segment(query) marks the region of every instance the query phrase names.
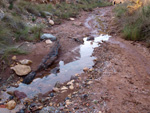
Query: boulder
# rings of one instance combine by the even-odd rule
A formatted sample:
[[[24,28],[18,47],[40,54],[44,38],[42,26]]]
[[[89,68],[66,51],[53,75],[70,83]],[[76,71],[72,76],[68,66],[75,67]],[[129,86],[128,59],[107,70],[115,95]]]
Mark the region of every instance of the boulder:
[[[42,40],[46,39],[50,39],[52,41],[56,41],[57,39],[54,35],[46,33],[44,34],[39,38]]]
[[[10,68],[13,69],[17,75],[22,76],[29,74],[31,71],[31,67],[29,66],[19,64],[13,67]]]
[[[14,109],[16,106],[16,102],[14,100],[10,100],[12,101],[7,102],[6,107],[10,110]]]

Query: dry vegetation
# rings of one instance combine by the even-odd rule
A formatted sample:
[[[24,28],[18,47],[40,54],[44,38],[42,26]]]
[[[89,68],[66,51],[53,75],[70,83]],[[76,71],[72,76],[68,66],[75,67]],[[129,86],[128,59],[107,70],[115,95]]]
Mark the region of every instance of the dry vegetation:
[[[146,41],[148,47],[150,44],[150,13],[150,5],[149,1],[143,0],[136,0],[138,1],[131,2],[127,2],[123,4],[117,6],[114,10],[116,14],[116,15],[119,19],[120,22],[121,20],[121,27],[124,38],[128,40],[141,41]]]

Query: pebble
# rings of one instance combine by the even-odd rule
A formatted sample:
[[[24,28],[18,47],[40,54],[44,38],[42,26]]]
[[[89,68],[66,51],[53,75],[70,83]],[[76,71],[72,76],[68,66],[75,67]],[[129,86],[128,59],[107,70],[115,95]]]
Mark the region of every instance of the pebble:
[[[16,60],[17,58],[18,57],[14,56],[13,55],[12,60]]]
[[[84,70],[82,71],[88,71],[90,69],[86,67],[82,69]]]
[[[90,81],[86,83],[89,85],[93,83],[93,82],[94,81]]]
[[[70,18],[71,22],[72,21],[76,20],[74,18]]]
[[[66,84],[68,85],[72,85],[74,81],[75,80],[71,80],[71,81]]]
[[[71,104],[73,103],[69,101],[71,100],[66,100],[66,104],[67,106]]]
[[[55,92],[59,92],[59,88],[54,87],[53,90]]]
[[[50,93],[50,97],[54,97],[54,93]]]
[[[52,101],[51,103],[49,103],[50,106],[54,106],[53,105]]]
[[[14,109],[16,106],[16,102],[14,100],[10,100],[6,105],[6,107],[10,110]]]
[[[72,90],[74,89],[74,86],[72,85],[68,87]]]
[[[64,86],[60,89],[63,90],[68,90],[68,88]]]
[[[48,40],[45,41],[46,44],[52,44],[52,41],[48,39]]]

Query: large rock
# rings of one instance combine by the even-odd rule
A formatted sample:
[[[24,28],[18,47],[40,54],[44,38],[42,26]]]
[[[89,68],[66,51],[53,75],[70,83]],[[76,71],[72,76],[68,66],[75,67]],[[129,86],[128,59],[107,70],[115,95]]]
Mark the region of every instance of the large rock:
[[[10,110],[14,109],[16,106],[16,102],[13,100],[9,101],[6,105],[6,107]]]
[[[22,76],[29,74],[31,71],[31,70],[30,66],[28,66],[19,64],[13,67],[10,68],[13,69],[17,75]]]
[[[46,33],[44,34],[39,38],[42,40],[46,39],[50,39],[52,41],[56,41],[57,39],[54,35]]]

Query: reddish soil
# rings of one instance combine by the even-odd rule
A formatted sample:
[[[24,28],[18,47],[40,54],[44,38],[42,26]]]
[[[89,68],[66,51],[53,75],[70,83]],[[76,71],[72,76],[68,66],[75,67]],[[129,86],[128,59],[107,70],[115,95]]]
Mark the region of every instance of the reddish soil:
[[[90,16],[95,14],[100,16],[102,21],[105,25],[107,29],[104,29],[110,33],[111,33],[112,37],[107,42],[103,42],[99,47],[95,49],[93,55],[97,57],[95,61],[95,65],[94,65],[92,70],[88,70],[83,73],[78,77],[75,77],[74,90],[69,90],[63,93],[61,92],[55,93],[54,97],[41,104],[50,106],[50,101],[54,107],[59,109],[58,103],[64,103],[64,99],[69,96],[71,104],[64,107],[62,111],[66,112],[71,111],[71,112],[98,113],[150,113],[150,54],[149,49],[136,42],[129,41],[125,41],[115,29],[119,26],[114,25],[114,19],[112,11],[113,7],[107,7],[103,8],[97,8],[92,12],[88,13],[83,11],[80,16],[73,21],[65,21],[63,24],[56,26],[49,30],[44,30],[55,35],[59,38],[61,45],[61,50],[59,56],[59,60],[64,59],[66,63],[72,61],[72,56],[67,52],[70,51],[75,47],[81,44],[72,38],[76,38],[82,41],[82,38],[88,35],[94,29],[92,28],[98,29],[90,20],[90,25],[89,29],[83,26],[86,19]],[[41,58],[36,60],[41,62]],[[48,97],[45,94],[43,98]],[[91,84],[87,82],[92,81]],[[66,86],[66,83],[62,84]],[[40,94],[39,97],[43,97]]]
[[[89,113],[138,113],[138,112],[142,113],[146,113],[150,112],[150,58],[150,54],[149,49],[145,47],[138,43],[130,41],[126,41],[120,38],[120,33],[114,32],[112,36],[108,42],[104,42],[101,46],[95,49],[94,55],[97,59],[93,67],[93,71],[88,71],[80,75],[74,84],[79,83],[79,88],[76,84],[74,90],[70,92],[70,90],[64,93],[58,93],[56,97],[51,100],[51,102],[57,103],[64,101],[65,97],[72,95],[70,100],[73,104],[68,105],[64,111],[82,112]],[[112,7],[108,7],[104,8],[97,9],[93,12],[91,14],[98,11],[105,12],[101,19],[104,19],[106,24],[109,28],[109,32],[112,33],[112,28],[116,28],[119,26],[113,26],[114,24],[112,9]],[[87,83],[87,81],[93,81],[89,86]],[[89,95],[84,98],[84,94]]]

